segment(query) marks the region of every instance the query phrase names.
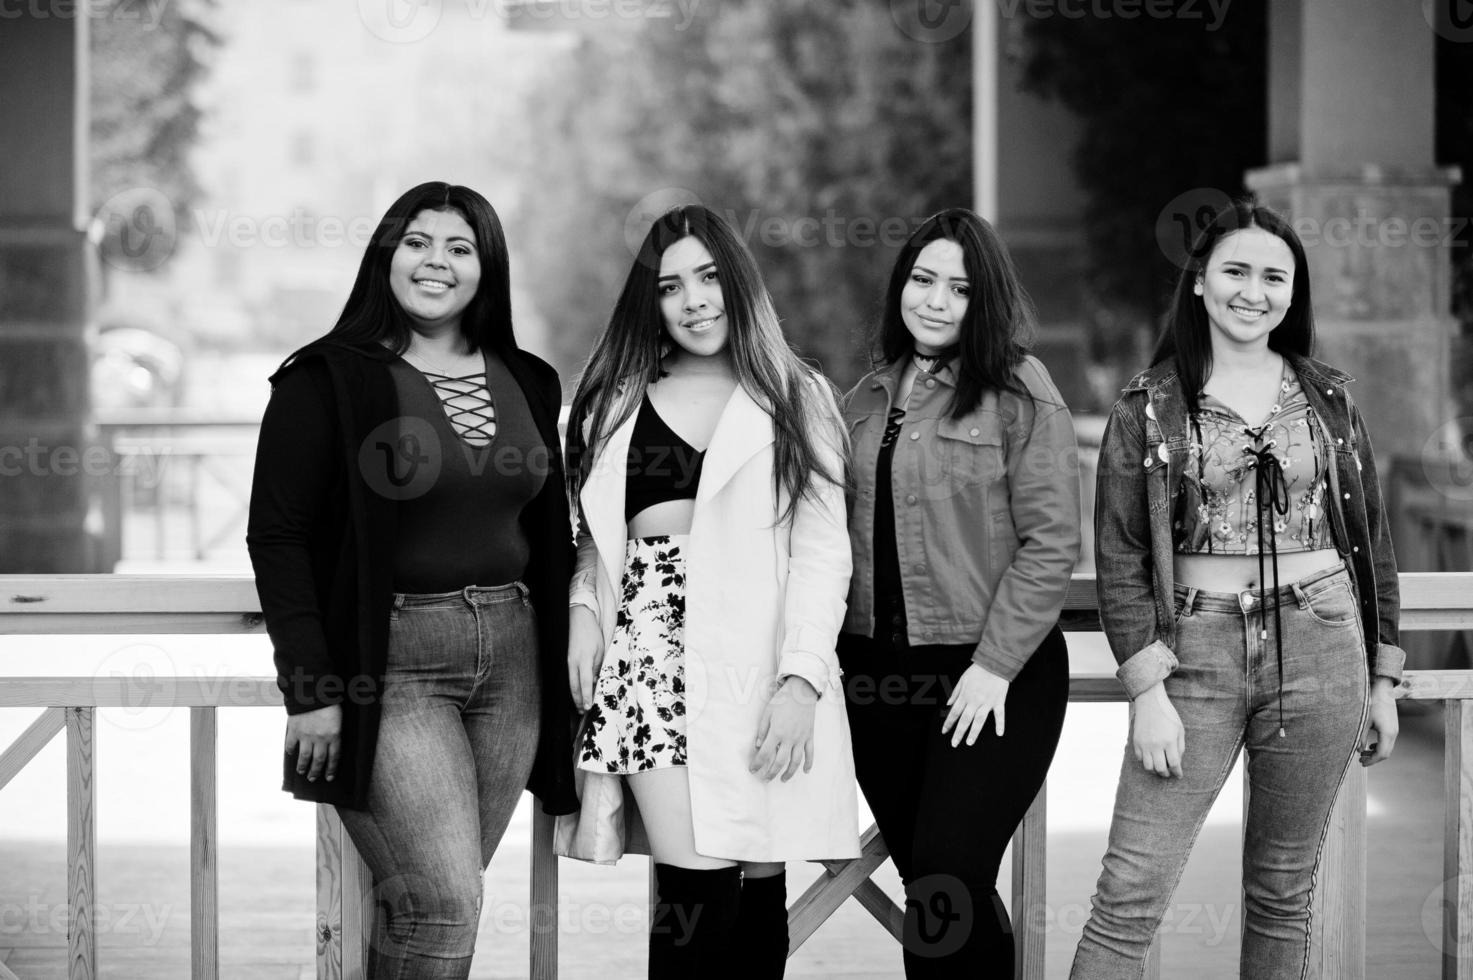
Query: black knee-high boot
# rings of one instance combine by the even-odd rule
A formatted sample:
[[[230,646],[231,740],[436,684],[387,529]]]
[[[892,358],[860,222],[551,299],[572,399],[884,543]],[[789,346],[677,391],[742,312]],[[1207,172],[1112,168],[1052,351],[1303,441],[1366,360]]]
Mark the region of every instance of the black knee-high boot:
[[[659,894],[650,929],[648,977],[652,980],[682,980],[721,973],[728,956],[737,916],[741,884],[739,867],[697,870],[656,863],[655,868]]]
[[[789,945],[788,918],[786,903],[786,876],[784,871],[774,876],[757,878],[744,877],[728,972],[720,975],[731,980],[780,980],[784,976]]]

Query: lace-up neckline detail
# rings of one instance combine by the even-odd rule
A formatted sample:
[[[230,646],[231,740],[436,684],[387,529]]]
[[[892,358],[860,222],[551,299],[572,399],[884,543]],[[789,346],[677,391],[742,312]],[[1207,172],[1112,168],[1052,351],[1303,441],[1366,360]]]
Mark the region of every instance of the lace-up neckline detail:
[[[485,370],[465,376],[454,377],[421,368],[421,373],[433,388],[452,427],[462,441],[475,448],[484,448],[491,443],[496,433],[496,415],[494,403],[490,397]]]

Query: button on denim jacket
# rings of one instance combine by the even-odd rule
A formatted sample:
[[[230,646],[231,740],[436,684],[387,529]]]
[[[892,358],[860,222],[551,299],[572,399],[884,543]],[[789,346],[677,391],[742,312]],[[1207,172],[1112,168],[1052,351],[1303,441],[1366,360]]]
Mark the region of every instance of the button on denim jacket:
[[[975,644],[974,662],[1011,682],[1058,619],[1080,548],[1080,495],[1077,448],[1070,414],[1042,363],[1028,356],[1015,372],[1015,378],[1034,398],[988,390],[979,405],[959,419],[949,417],[955,378],[949,366],[934,377],[917,379],[893,453],[891,491],[909,642],[913,644]],[[874,636],[874,532],[877,456],[905,361],[866,375],[845,397],[845,418],[851,437],[854,470],[848,495],[850,542],[854,560],[844,632]]]
[[[1189,453],[1187,405],[1173,358],[1142,372],[1126,386],[1107,423],[1100,450],[1095,517],[1097,590],[1102,625],[1119,666],[1117,675],[1132,699],[1176,669],[1172,519]],[[1369,674],[1400,680],[1406,654],[1398,648],[1399,581],[1370,441],[1346,387],[1352,377],[1318,361],[1292,354],[1287,359],[1297,373],[1319,427],[1320,445],[1333,449],[1334,465],[1327,467],[1332,534],[1337,550],[1347,560],[1356,588]]]

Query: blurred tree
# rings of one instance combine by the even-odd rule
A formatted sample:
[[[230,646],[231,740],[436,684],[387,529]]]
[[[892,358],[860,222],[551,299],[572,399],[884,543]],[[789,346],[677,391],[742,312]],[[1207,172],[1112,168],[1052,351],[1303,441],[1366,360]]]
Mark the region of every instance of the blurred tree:
[[[105,10],[95,10],[89,22],[91,59],[90,198],[93,212],[120,193],[148,189],[159,193],[139,201],[166,200],[173,207],[175,219],[181,217],[200,195],[188,157],[199,130],[201,112],[192,98],[208,68],[210,53],[221,41],[210,25],[217,0],[179,0],[161,5],[130,0],[112,0]],[[122,223],[113,222],[100,246],[109,262],[128,268],[133,257],[116,239]],[[137,221],[163,221],[164,217],[153,215]],[[145,270],[152,266],[132,262]]]
[[[1084,217],[1088,256],[1087,289],[1098,308],[1094,355],[1104,360],[1113,351],[1134,365],[1140,345],[1150,340],[1178,270],[1158,245],[1157,231],[1168,203],[1193,189],[1215,189],[1234,197],[1244,192],[1244,170],[1261,165],[1266,157],[1267,111],[1266,0],[1236,0],[1216,30],[1205,29],[1203,20],[1184,17],[1100,18],[1053,17],[1028,21],[1025,32],[1024,88],[1057,100],[1081,117],[1084,129],[1072,163],[1089,200]]]
[[[536,232],[522,235],[543,283],[537,299],[549,321],[568,325],[559,336],[559,367],[574,373],[606,319],[648,222],[667,207],[694,197],[731,219],[757,256],[791,340],[841,385],[851,384],[868,365],[866,339],[896,251],[920,219],[943,207],[972,203],[970,31],[942,44],[918,41],[901,32],[886,1],[836,0],[821,4],[771,4],[750,0],[702,4],[687,23],[661,18],[584,39],[559,82],[545,90],[538,111],[546,192],[517,212]]]
[[[1453,230],[1453,312],[1460,322],[1460,334],[1454,346],[1451,373],[1455,402],[1463,419],[1473,418],[1473,226],[1473,143],[1473,45],[1440,35],[1436,49],[1436,157],[1440,165],[1461,167],[1463,180],[1453,188],[1452,200]]]

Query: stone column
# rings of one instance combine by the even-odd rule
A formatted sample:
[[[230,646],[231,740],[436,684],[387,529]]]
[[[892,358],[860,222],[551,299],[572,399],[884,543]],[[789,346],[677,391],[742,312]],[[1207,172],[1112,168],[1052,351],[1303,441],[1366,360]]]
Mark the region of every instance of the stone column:
[[[1350,391],[1363,411],[1380,459],[1389,470],[1392,456],[1421,456],[1452,417],[1448,365],[1455,324],[1450,314],[1450,187],[1460,179],[1456,169],[1437,168],[1434,157],[1434,30],[1418,0],[1275,0],[1270,9],[1270,165],[1247,173],[1247,183],[1264,202],[1289,213],[1308,251],[1321,357],[1357,377]]]
[[[84,333],[92,303],[93,259],[86,237],[87,27],[85,16],[62,17],[53,10],[7,18],[0,34],[0,139],[6,150],[0,157],[0,574],[94,571],[85,523],[88,507],[88,471],[97,460],[88,456],[88,356]]]

